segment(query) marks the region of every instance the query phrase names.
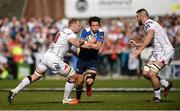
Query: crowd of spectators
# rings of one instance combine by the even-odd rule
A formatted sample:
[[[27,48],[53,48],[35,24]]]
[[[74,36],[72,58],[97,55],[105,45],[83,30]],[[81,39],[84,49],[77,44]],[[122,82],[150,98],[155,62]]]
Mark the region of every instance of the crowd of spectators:
[[[11,18],[5,17],[0,19],[0,78],[3,79],[7,78],[12,79],[17,79],[17,74],[18,64],[29,64],[31,71],[33,71],[42,53],[44,53],[53,41],[55,34],[63,28],[67,26],[68,19],[63,19],[55,20],[50,17],[46,17],[39,19],[32,18],[28,20],[25,18],[18,19],[15,16]],[[121,17],[119,18],[102,18],[102,28],[105,32],[105,38],[104,43],[99,53],[99,61],[98,70],[99,74],[105,75],[109,74],[116,75],[124,75],[128,74],[133,75],[137,75],[137,71],[139,71],[141,63],[142,58],[140,57],[135,59],[131,57],[131,53],[134,49],[128,46],[128,40],[133,39],[140,41],[142,41],[144,34],[143,29],[137,25],[136,18],[134,17]],[[174,60],[180,59],[180,16],[174,14],[172,15],[166,15],[158,17],[152,17],[157,21],[164,27],[170,39],[176,50]],[[82,23],[85,28],[87,24],[87,20],[83,18]]]
[[[152,50],[151,43],[149,46],[141,55],[140,57],[136,59],[131,57],[131,53],[134,49],[128,46],[128,42],[130,39],[134,39],[138,41],[142,41],[145,36],[144,33],[143,27],[138,27],[137,23],[136,18],[132,17],[128,17],[124,18],[125,17],[119,17],[121,18],[111,19],[103,19],[103,23],[102,27],[105,31],[106,35],[105,39],[104,44],[100,52],[100,57],[102,69],[104,68],[104,70],[99,70],[104,74],[111,73],[109,74],[117,75],[121,74],[122,75],[128,74],[129,75],[136,75],[141,73],[141,67],[145,60],[147,60]],[[174,60],[179,60],[180,58],[180,38],[179,34],[180,30],[180,16],[176,15],[177,14],[173,14],[171,15],[167,15],[155,17],[151,18],[157,21],[157,22],[161,24],[166,31],[168,35],[171,42],[175,48],[175,53]]]

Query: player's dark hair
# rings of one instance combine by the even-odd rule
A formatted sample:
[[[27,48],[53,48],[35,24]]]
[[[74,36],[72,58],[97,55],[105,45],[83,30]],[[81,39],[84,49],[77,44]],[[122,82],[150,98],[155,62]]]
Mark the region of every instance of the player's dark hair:
[[[136,12],[136,14],[140,13],[145,12],[146,16],[149,17],[149,15],[146,9],[142,8],[140,10],[139,8]]]
[[[92,17],[90,17],[88,22],[89,22],[90,27],[92,23],[93,22],[98,22],[100,25],[100,18],[96,16]]]
[[[68,23],[68,26],[72,26],[71,25],[78,22],[79,21],[81,21],[79,19],[75,18],[71,18]]]

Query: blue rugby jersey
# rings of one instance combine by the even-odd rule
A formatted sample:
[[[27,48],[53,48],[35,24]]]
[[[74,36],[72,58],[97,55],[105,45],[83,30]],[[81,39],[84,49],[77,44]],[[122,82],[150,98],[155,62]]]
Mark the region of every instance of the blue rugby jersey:
[[[92,33],[90,29],[91,28],[84,28],[82,31],[81,35],[80,33],[80,38],[87,41],[91,39],[91,37],[95,37],[96,39],[96,41],[101,42],[105,41],[104,40],[104,31],[101,29],[100,28],[96,34],[94,34]],[[99,50],[92,49],[88,49],[82,48],[81,47],[79,55],[79,59],[84,60],[90,61],[91,60],[97,60],[98,58],[98,54]]]

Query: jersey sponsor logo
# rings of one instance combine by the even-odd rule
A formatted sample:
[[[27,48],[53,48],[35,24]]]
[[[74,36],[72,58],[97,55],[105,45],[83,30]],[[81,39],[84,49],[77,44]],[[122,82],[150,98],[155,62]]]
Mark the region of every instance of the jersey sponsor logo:
[[[91,35],[88,36],[87,35],[85,40],[87,41],[91,41],[94,37]]]
[[[57,63],[52,64],[54,65],[54,66],[57,70],[61,69],[60,65]]]

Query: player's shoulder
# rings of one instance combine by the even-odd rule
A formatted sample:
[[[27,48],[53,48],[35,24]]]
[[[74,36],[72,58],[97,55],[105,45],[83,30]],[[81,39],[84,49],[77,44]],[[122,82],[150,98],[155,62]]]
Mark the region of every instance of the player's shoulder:
[[[99,32],[102,33],[104,33],[104,30],[101,28],[99,28]]]
[[[147,29],[154,27],[155,23],[155,21],[151,19],[148,19],[145,24],[144,27],[145,30],[149,30]]]
[[[75,33],[70,29],[68,28],[64,28],[62,31],[62,33],[64,33],[68,35]]]
[[[145,24],[145,27],[147,25],[151,25],[155,23],[155,21],[151,19],[148,19]]]
[[[87,32],[90,32],[91,31],[90,27],[87,27],[83,29]],[[100,32],[104,32],[105,31],[101,28],[100,27],[98,31]]]
[[[90,32],[91,28],[90,30],[90,27],[87,27],[83,29],[84,31],[89,32]]]

